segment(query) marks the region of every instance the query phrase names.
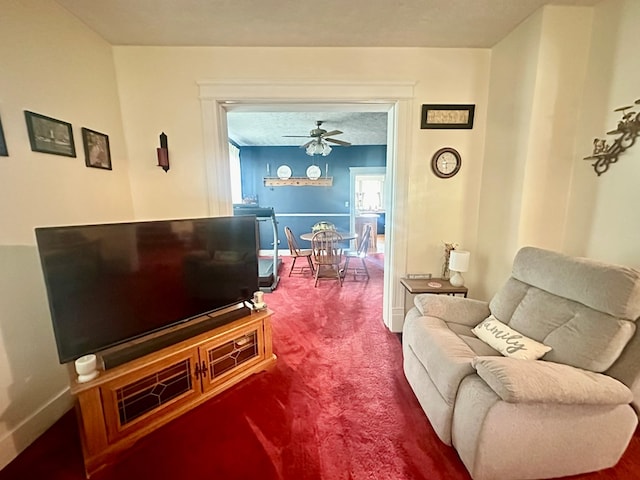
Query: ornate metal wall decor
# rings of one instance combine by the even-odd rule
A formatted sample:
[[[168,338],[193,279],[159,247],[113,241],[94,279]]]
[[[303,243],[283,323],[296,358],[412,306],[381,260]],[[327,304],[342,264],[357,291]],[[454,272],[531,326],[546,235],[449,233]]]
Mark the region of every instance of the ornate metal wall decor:
[[[640,114],[632,110],[633,106],[626,106],[615,109],[616,112],[622,112],[622,117],[619,122],[616,129],[608,132],[607,135],[619,135],[610,146],[605,139],[596,138],[593,143],[594,147],[592,155],[584,158],[584,160],[595,161],[592,165],[595,171],[598,176],[607,171],[612,163],[617,162],[619,155],[632,146],[640,134]],[[640,104],[640,99],[633,102],[637,105]]]

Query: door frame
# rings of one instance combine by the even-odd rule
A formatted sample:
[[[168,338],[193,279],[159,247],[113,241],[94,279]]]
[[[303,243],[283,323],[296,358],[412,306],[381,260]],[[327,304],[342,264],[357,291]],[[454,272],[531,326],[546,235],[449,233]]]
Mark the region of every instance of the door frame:
[[[207,179],[209,214],[213,216],[230,215],[232,211],[230,172],[228,160],[228,137],[226,113],[232,109],[249,108],[286,108],[290,111],[295,108],[308,108],[312,104],[315,111],[321,108],[370,108],[374,111],[384,111],[388,112],[387,177],[390,193],[389,203],[391,207],[385,216],[390,231],[385,240],[383,311],[383,321],[390,330],[396,332],[401,331],[404,319],[404,293],[399,280],[406,270],[407,230],[408,220],[405,213],[407,201],[410,157],[412,108],[414,103],[414,82],[322,82],[246,81],[231,80],[227,81],[206,81],[198,82],[202,116],[204,157]]]

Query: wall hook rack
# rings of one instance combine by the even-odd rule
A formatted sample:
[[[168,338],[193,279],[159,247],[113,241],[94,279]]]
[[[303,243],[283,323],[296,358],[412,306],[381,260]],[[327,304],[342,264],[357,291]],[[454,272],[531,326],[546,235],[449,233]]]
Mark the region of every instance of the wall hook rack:
[[[593,145],[593,154],[583,159],[594,162],[592,165],[597,175],[599,176],[608,170],[611,164],[617,162],[620,154],[621,154],[633,145],[640,134],[640,114],[632,110],[633,106],[627,106],[614,109],[615,112],[621,112],[621,117],[615,130],[607,132],[607,135],[619,135],[610,145],[603,139],[594,138]],[[634,102],[635,106],[640,104],[640,98]]]

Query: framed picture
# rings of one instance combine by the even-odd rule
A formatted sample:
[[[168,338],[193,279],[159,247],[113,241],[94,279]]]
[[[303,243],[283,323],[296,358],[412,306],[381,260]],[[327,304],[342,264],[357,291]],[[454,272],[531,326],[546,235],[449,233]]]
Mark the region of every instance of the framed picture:
[[[112,170],[111,157],[110,152],[109,139],[107,135],[102,133],[91,130],[84,127],[81,129],[85,154],[85,162],[87,167],[99,168],[103,169]]]
[[[8,154],[8,150],[7,148],[3,130],[1,120],[0,121],[0,156],[9,156]]]
[[[475,109],[475,104],[448,105],[428,104],[422,104],[421,129],[472,129]]]
[[[76,157],[76,153],[73,135],[72,124],[25,110],[25,117],[32,151],[72,157]]]

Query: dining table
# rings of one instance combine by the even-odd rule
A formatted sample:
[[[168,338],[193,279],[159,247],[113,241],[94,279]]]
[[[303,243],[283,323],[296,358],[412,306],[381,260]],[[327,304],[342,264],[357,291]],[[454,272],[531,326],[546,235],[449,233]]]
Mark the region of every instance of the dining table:
[[[346,232],[336,231],[342,238],[343,240],[347,241],[352,240],[357,238],[359,236],[355,233],[351,232]],[[305,232],[300,235],[300,239],[307,241],[311,241],[313,236],[313,235],[318,232]]]

